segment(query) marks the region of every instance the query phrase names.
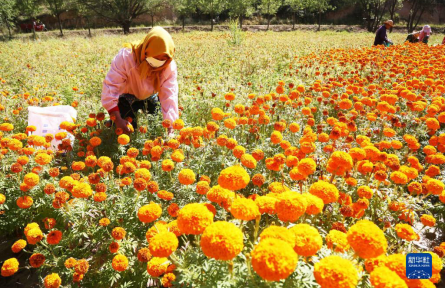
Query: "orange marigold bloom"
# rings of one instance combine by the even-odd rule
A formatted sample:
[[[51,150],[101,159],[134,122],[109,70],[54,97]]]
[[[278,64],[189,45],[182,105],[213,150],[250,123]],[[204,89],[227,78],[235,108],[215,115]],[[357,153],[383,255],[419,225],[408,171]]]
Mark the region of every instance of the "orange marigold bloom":
[[[350,245],[359,256],[364,259],[373,258],[377,257],[385,253],[388,245],[387,241],[382,230],[376,225],[372,222],[368,220],[360,220],[350,228],[347,234],[347,238]]]
[[[353,162],[352,158],[348,153],[340,151],[335,151],[335,152],[331,154],[331,156],[328,161],[327,166],[327,171],[336,175],[340,176],[352,169],[353,166]]]
[[[197,203],[192,203],[184,206],[179,212],[177,220],[178,226],[181,232],[185,234],[190,234],[197,235],[202,233],[207,226],[213,223],[213,214],[209,211],[207,207],[201,204]]]
[[[314,183],[310,186],[309,193],[318,197],[323,200],[324,204],[328,204],[337,201],[339,196],[339,192],[335,185],[332,184],[321,180]]]
[[[436,195],[440,195],[444,189],[445,185],[442,181],[435,179],[429,179],[426,183],[426,187],[429,193]]]
[[[348,242],[346,233],[336,230],[332,230],[331,229],[325,239],[328,248],[333,250],[336,252],[342,253],[346,251],[350,248],[350,246]]]
[[[40,180],[38,175],[34,173],[29,173],[24,176],[24,183],[30,187],[33,187],[39,184]]]
[[[292,274],[297,266],[298,256],[287,242],[277,239],[269,238],[261,241],[256,245],[251,253],[253,268],[258,275],[265,280],[270,281],[278,281],[286,278]]]
[[[33,204],[33,200],[31,196],[25,195],[26,196],[19,197],[16,202],[17,206],[22,209],[26,209],[31,207]]]
[[[201,195],[204,195],[209,191],[210,187],[208,182],[206,181],[199,181],[197,184],[196,188],[196,192]]]
[[[16,258],[10,258],[3,262],[3,264],[1,268],[1,274],[3,277],[7,277],[11,276],[17,272],[19,267],[19,263]]]
[[[250,177],[246,170],[239,165],[235,165],[227,168],[221,171],[218,180],[218,184],[223,188],[234,191],[243,189],[247,186],[250,181]]]
[[[408,288],[408,287],[404,280],[400,278],[397,274],[386,267],[382,266],[384,267],[378,267],[373,270],[370,276],[370,280],[373,287],[378,288]]]
[[[153,222],[158,219],[161,215],[162,213],[162,209],[160,205],[153,202],[150,202],[150,203],[138,209],[138,217],[141,222],[145,223],[149,223]]]
[[[408,241],[419,240],[419,236],[410,225],[406,224],[397,224],[395,227],[396,233],[397,231],[397,236],[400,238]]]
[[[178,179],[181,184],[184,185],[188,185],[193,184],[196,180],[196,176],[192,169],[182,169],[179,173],[178,175]]]
[[[399,184],[403,185],[407,183],[408,182],[408,178],[404,173],[397,171],[395,171],[390,174],[390,178],[395,184]]]
[[[150,252],[148,248],[142,248],[138,251],[137,256],[138,260],[141,262],[147,262],[151,259],[152,255],[151,256]]]
[[[177,248],[179,243],[177,238],[175,234],[171,232],[165,231],[157,234],[151,238],[149,245],[149,249],[151,254],[156,257],[169,257]]]
[[[282,136],[281,132],[274,130],[276,131],[273,131],[270,138],[272,143],[274,144],[278,144],[283,140],[283,136]]]
[[[164,161],[163,159],[161,166],[162,166],[162,170],[168,172],[173,170],[174,168],[174,163],[173,161],[169,159],[165,159]]]
[[[421,216],[421,221],[423,225],[431,227],[434,227],[436,223],[436,219],[433,216],[425,214]]]
[[[261,174],[255,174],[252,178],[252,183],[257,186],[260,187],[263,185],[266,180],[264,176]]]
[[[23,249],[26,247],[27,243],[25,240],[21,239],[20,239],[16,241],[11,247],[12,252],[14,253],[18,253]]]
[[[261,215],[259,211],[258,207],[254,201],[250,199],[242,198],[236,198],[232,203],[230,207],[230,211],[231,213],[235,218],[247,221],[252,220]]]
[[[120,255],[116,255],[112,260],[112,268],[116,271],[121,272],[126,270],[128,266],[128,260],[126,256],[122,255],[118,254]]]
[[[316,164],[314,160],[311,158],[305,158],[300,161],[299,162],[298,167],[298,171],[304,175],[308,176],[315,172],[316,168]]]
[[[30,256],[29,261],[30,265],[34,268],[38,268],[43,265],[43,264],[45,260],[46,259],[44,255],[39,253],[35,253]]]
[[[314,275],[315,279],[319,285],[323,288],[336,288],[340,287],[345,288],[355,288],[358,283],[358,272],[350,261],[335,255],[331,255],[322,259],[314,265]]]
[[[112,233],[112,237],[116,240],[120,240],[124,238],[126,234],[126,231],[121,227],[117,227],[113,229],[111,235]]]
[[[237,256],[242,250],[244,246],[243,241],[243,235],[240,229],[232,223],[223,221],[217,221],[208,226],[207,227],[201,237],[200,245],[203,252],[207,257],[216,259],[217,260],[230,260]]]
[[[296,224],[290,228],[290,231],[294,233],[296,241],[295,242],[294,249],[297,254],[307,257],[315,255],[322,247],[323,241],[317,229],[307,224]]]
[[[89,264],[87,260],[85,259],[81,259],[77,261],[75,267],[75,272],[81,274],[86,274],[89,268]]]
[[[167,258],[163,258],[153,257],[147,264],[147,271],[150,276],[154,277],[158,277],[166,273],[168,268],[169,262]]]
[[[309,193],[305,193],[301,195],[304,197],[304,198],[307,204],[306,210],[306,214],[311,215],[315,215],[321,213],[324,206],[324,204],[323,200],[316,196]]]
[[[92,191],[91,186],[87,183],[78,183],[73,187],[72,192],[73,197],[80,198],[87,198],[91,196],[92,195]]]
[[[298,193],[293,191],[287,191],[279,194],[277,198],[278,200],[276,204],[276,211],[277,215],[280,220],[285,222],[289,221],[290,222],[294,222],[298,220],[300,216],[301,216],[305,213],[307,204],[305,198]]]
[[[48,244],[52,245],[56,245],[57,244],[61,241],[62,237],[62,232],[58,230],[54,230],[54,231],[49,232],[47,236],[47,240]]]
[[[45,288],[56,288],[60,287],[62,281],[58,274],[57,273],[53,273],[48,275],[44,278],[44,282]]]

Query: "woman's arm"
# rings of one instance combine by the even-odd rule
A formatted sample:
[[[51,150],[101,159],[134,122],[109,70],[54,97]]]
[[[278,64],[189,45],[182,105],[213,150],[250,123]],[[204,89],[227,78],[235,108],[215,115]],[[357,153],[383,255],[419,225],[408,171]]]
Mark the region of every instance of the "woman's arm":
[[[177,67],[175,61],[172,61],[163,73],[161,80],[161,85],[159,93],[159,98],[161,106],[161,110],[163,115],[164,120],[170,120],[172,123],[179,118],[178,105],[178,92],[177,71]]]

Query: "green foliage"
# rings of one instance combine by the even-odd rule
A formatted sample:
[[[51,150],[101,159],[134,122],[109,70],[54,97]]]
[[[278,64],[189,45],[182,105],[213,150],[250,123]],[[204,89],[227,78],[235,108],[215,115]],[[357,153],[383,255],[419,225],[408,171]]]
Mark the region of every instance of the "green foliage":
[[[229,32],[230,37],[227,40],[228,43],[232,45],[240,45],[242,42],[244,38],[244,33],[238,25],[238,21],[235,19],[233,20],[231,20],[229,24],[229,28],[230,34]]]
[[[11,32],[11,28],[14,24],[13,21],[16,16],[17,16],[18,12],[15,6],[15,1],[13,0],[0,0],[0,26],[1,26],[5,25],[8,30],[10,39],[12,37]]]
[[[229,15],[231,16],[239,19],[240,27],[242,27],[242,19],[245,17],[249,17],[254,12],[254,8],[253,6],[255,2],[255,0],[232,0],[228,2]]]

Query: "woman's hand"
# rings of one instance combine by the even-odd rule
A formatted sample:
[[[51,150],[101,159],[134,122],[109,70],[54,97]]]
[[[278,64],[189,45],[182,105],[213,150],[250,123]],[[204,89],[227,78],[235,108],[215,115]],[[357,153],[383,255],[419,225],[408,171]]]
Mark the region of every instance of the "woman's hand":
[[[123,133],[127,134],[128,135],[131,133],[130,130],[127,125],[129,124],[129,122],[121,117],[120,112],[118,111],[112,111],[110,117],[115,118],[114,122],[117,129],[118,128],[122,129]]]

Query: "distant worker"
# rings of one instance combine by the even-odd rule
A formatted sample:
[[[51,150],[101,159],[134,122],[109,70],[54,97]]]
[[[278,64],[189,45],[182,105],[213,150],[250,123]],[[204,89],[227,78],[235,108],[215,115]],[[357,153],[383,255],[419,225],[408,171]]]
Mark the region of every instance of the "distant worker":
[[[379,45],[383,45],[386,47],[387,47],[393,44],[391,40],[388,39],[387,34],[387,30],[393,27],[393,21],[391,20],[386,20],[383,25],[377,30],[374,43],[374,46]]]
[[[414,31],[414,32],[409,34],[406,39],[405,42],[407,41],[411,43],[415,43],[419,42],[419,39],[420,31]]]
[[[427,44],[430,36],[432,34],[431,31],[431,27],[429,25],[425,25],[420,32],[419,37],[419,42],[423,42],[423,43]]]

